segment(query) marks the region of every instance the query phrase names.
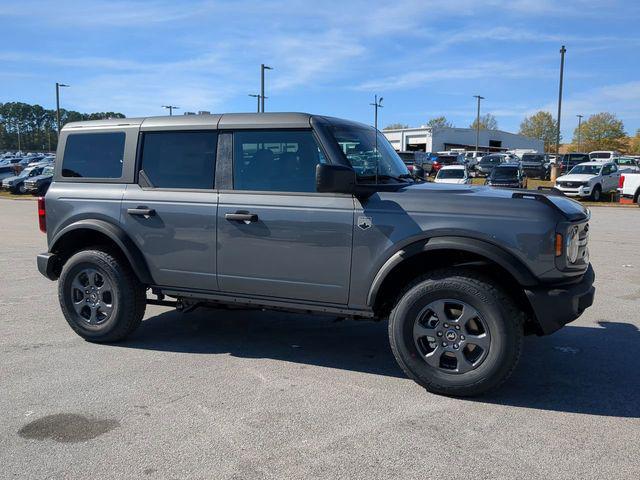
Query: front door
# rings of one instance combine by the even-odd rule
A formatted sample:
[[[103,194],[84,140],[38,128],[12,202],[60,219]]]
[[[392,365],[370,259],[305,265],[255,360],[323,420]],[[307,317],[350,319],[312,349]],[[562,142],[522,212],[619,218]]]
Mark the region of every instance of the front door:
[[[216,214],[218,195],[213,189],[217,138],[215,131],[156,131],[143,133],[139,184],[127,185],[122,203],[121,222],[146,259],[152,278],[157,285],[202,290],[217,290],[216,269]]]
[[[225,292],[297,300],[313,301],[345,305],[348,301],[353,228],[354,200],[351,195],[316,193],[315,188],[315,166],[325,158],[310,130],[235,131],[233,143],[233,191],[220,191],[217,225],[218,238],[217,269],[220,289]]]

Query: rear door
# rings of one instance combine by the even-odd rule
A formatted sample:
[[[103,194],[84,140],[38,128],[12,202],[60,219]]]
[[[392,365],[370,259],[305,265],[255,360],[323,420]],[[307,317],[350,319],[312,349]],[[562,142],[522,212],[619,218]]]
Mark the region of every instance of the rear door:
[[[202,290],[217,290],[215,263],[216,248],[216,214],[218,195],[214,188],[214,177],[216,158],[217,134],[216,130],[184,131],[165,131],[143,131],[140,141],[138,183],[127,185],[122,204],[121,221],[125,229],[140,249],[148,264],[151,275],[157,285]]]
[[[354,200],[352,195],[317,193],[315,189],[315,166],[325,158],[311,130],[280,130],[236,130],[233,135],[232,166],[233,190],[220,190],[218,214],[218,238],[217,267],[220,290],[231,293],[340,304],[348,303],[353,228]]]

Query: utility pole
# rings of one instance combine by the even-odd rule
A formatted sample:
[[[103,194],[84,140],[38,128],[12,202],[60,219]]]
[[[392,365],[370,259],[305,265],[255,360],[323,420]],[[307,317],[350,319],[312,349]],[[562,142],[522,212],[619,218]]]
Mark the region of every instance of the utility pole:
[[[473,95],[475,96],[473,97],[477,99],[477,107],[476,128],[476,140],[475,147],[476,155],[477,157],[477,153],[479,150],[479,142],[480,120],[480,106],[481,100],[485,99],[486,98],[479,95]]]
[[[265,111],[265,105],[264,101],[266,97],[265,96],[265,70],[273,70],[273,68],[264,64],[261,64],[261,91],[259,100],[261,107],[260,111],[264,113]]]
[[[69,87],[70,85],[65,84],[57,82],[56,83],[56,114],[57,126],[58,138],[60,133],[61,128],[60,119],[60,109],[59,92],[60,88],[65,87]]]
[[[18,147],[18,151],[21,151],[21,147],[20,130],[20,124],[18,120],[16,123],[17,131]]]
[[[379,108],[383,108],[382,101],[383,101],[383,97],[378,98],[376,94],[374,97],[374,103],[370,103],[371,106],[374,106],[374,126],[377,131],[378,127],[378,110]]]
[[[578,118],[578,150],[581,151],[582,151],[581,142],[581,124],[583,116],[584,115],[579,114],[575,116],[579,117]]]
[[[564,62],[566,50],[565,46],[563,45],[560,50],[561,57],[560,70],[559,92],[558,103],[557,123],[556,142],[556,155],[559,155],[560,136],[561,126],[561,108],[563,88],[563,82]]]
[[[175,109],[179,109],[180,107],[172,105],[162,105],[162,107],[169,110],[169,115],[172,116],[174,108]]]
[[[261,103],[261,95],[259,94],[248,94],[248,96],[253,97],[257,99],[257,112],[260,113]]]

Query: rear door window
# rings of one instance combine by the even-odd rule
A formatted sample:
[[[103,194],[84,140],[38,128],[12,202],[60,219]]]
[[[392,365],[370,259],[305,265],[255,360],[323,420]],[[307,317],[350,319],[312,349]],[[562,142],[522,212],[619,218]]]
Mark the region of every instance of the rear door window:
[[[164,131],[160,132],[146,132],[143,138],[140,175],[150,188],[212,189],[213,190],[216,155],[217,133],[210,131]]]
[[[125,132],[106,132],[104,133],[85,133],[69,134],[66,141],[62,166],[62,177],[97,178],[122,178],[123,161],[125,145]]]

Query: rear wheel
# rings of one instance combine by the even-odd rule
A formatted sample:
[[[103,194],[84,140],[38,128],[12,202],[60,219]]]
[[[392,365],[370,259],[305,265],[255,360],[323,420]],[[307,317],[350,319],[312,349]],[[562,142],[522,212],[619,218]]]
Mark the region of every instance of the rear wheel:
[[[94,342],[110,342],[123,339],[139,326],[146,308],[146,289],[137,279],[128,264],[117,256],[99,249],[82,250],[74,255],[64,264],[58,285],[59,299],[64,316],[73,330],[86,340]]]
[[[480,394],[497,387],[509,377],[517,364],[521,351],[523,332],[523,315],[508,296],[493,286],[491,280],[467,269],[439,270],[417,280],[403,294],[390,315],[389,332],[391,347],[398,363],[408,376],[432,393],[456,396],[471,396]]]

